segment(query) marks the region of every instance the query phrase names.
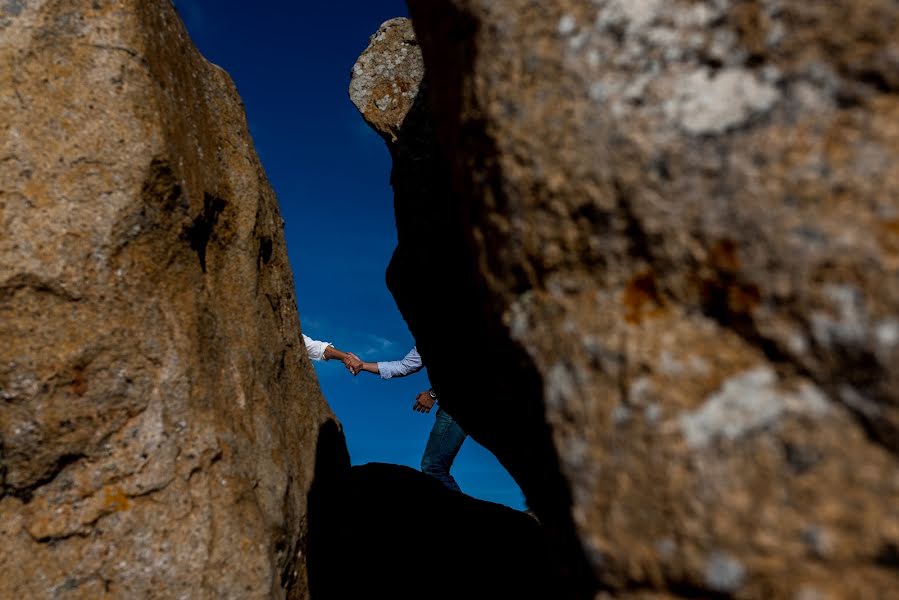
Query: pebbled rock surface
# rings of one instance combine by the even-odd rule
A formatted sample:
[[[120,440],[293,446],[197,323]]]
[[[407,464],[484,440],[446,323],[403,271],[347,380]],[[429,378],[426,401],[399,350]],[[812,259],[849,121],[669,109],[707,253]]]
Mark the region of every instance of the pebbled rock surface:
[[[410,20],[406,18],[395,18],[383,23],[369,41],[369,46],[357,60],[352,69],[349,93],[351,100],[360,111],[367,122],[380,134],[391,142],[398,142],[398,135],[416,99],[424,77],[424,67],[423,58]]]
[[[320,393],[302,343],[278,205],[253,148],[239,95],[227,74],[198,55],[169,0],[13,0],[0,2],[0,381],[0,598],[307,598],[305,555],[306,505],[319,427],[333,418]]]
[[[448,176],[411,200],[396,200],[400,244],[387,276],[447,408],[508,466],[564,547],[567,511],[581,551],[599,593],[625,597],[840,598],[889,597],[899,586],[899,379],[899,196],[899,50],[895,35],[899,6],[890,0],[826,3],[774,0],[637,1],[411,0],[410,7],[428,71],[427,95],[434,114],[436,162],[448,165]],[[476,339],[484,365],[459,378],[458,362],[465,345],[452,339]],[[455,264],[453,290],[414,274]],[[404,250],[403,232],[430,230],[437,239],[417,235]],[[404,186],[394,144],[394,186]],[[398,261],[397,256],[418,257],[418,270]]]

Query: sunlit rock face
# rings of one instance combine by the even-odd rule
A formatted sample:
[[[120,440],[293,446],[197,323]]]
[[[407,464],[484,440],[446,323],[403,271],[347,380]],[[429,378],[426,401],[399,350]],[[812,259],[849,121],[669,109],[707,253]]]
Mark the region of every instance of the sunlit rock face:
[[[411,0],[410,7],[424,58],[435,134],[432,156],[448,171],[414,202],[396,194],[400,246],[387,276],[447,408],[506,464],[563,541],[567,513],[598,589],[619,596],[785,598],[883,597],[899,587],[899,228],[899,40],[899,5],[889,0],[857,2],[619,1]],[[417,211],[428,216],[431,229],[403,219]],[[394,185],[403,182],[394,145]],[[404,231],[417,239],[404,248]]]
[[[406,119],[416,101],[424,76],[423,58],[411,22],[405,18],[396,18],[385,22],[370,38],[368,47],[353,66],[349,92],[351,100],[369,124],[390,142],[396,142]]]
[[[0,498],[0,598],[250,598],[307,597],[305,561],[306,507],[319,428],[333,417],[321,396],[302,343],[277,202],[252,147],[241,102],[228,75],[198,55],[168,0],[70,1],[13,0],[0,3],[0,455],[2,487]]]

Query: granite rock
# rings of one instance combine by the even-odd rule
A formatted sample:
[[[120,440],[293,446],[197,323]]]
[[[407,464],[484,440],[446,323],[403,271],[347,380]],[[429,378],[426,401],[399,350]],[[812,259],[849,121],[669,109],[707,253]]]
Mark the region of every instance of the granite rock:
[[[240,98],[227,74],[199,56],[169,0],[15,0],[0,2],[0,395],[0,571],[0,598],[250,598],[307,597],[305,559],[306,507],[319,428],[334,418],[322,397],[302,342],[278,204],[253,148]]]
[[[624,597],[721,595],[746,598],[883,597],[899,586],[895,556],[899,543],[899,263],[899,79],[897,73],[899,5],[889,0],[825,3],[773,0],[637,1],[411,0],[410,8],[424,59],[436,174],[445,171],[416,202],[397,194],[398,250],[387,276],[447,409],[510,469],[562,545],[569,525],[595,588]],[[474,339],[481,357],[460,376],[458,361]],[[404,185],[394,144],[394,187]]]

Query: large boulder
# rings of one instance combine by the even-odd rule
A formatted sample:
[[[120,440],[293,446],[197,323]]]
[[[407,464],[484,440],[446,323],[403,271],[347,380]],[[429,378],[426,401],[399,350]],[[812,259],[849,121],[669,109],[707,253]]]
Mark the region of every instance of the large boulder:
[[[554,597],[565,598],[576,587],[589,588],[587,570],[571,519],[570,500],[543,412],[540,386],[526,354],[501,329],[482,308],[488,303],[483,286],[479,284],[466,240],[464,219],[459,210],[465,207],[453,189],[449,164],[436,138],[422,56],[410,19],[396,18],[382,24],[352,69],[349,95],[365,120],[385,141],[393,159],[392,177],[398,244],[387,269],[387,284],[416,341],[442,406],[458,419],[472,436],[492,450],[520,484],[531,508],[538,512],[549,537],[552,578],[566,589],[556,588]]]
[[[433,383],[455,417],[508,466],[548,524],[564,529],[566,510],[597,588],[621,595],[823,598],[886,597],[899,586],[899,202],[899,40],[899,5],[890,0],[820,3],[787,1],[410,0],[410,8],[424,59],[439,162],[445,163],[452,191],[397,203],[400,254],[420,257],[417,272],[394,260],[387,276],[426,360]],[[437,239],[403,249],[404,231],[420,230],[425,222]],[[427,269],[453,264],[451,287],[437,283]]]
[[[12,0],[0,2],[0,422],[0,532],[0,598],[266,598],[307,596],[305,557],[306,507],[319,428],[334,418],[321,395],[302,342],[278,205],[253,148],[240,99],[228,75],[199,56],[169,0]]]
[[[519,511],[449,490],[437,479],[407,467],[374,463],[347,469],[342,475],[313,488],[310,503],[311,524],[309,541],[310,585],[311,597],[317,600],[337,600],[369,598],[456,600],[460,598],[508,598],[541,600],[560,597],[550,576],[548,555],[541,527],[531,517]]]

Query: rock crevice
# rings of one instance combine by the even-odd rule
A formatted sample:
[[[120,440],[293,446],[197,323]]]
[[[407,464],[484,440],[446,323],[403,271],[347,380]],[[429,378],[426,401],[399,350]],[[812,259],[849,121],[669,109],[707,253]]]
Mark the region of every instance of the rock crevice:
[[[877,596],[897,587],[896,574],[881,560],[896,543],[897,519],[897,354],[899,295],[895,237],[897,166],[895,70],[897,6],[886,0],[813,6],[803,2],[637,2],[573,0],[555,3],[415,0],[409,4],[426,71],[425,106],[435,163],[425,182],[402,152],[403,136],[385,136],[393,156],[399,246],[388,270],[388,283],[420,347],[435,386],[456,418],[509,468],[570,557],[584,556],[594,588],[624,597],[717,595],[722,597]],[[454,368],[470,332],[484,351],[475,391]],[[421,116],[385,126],[396,115],[362,110],[376,130],[413,131]]]

